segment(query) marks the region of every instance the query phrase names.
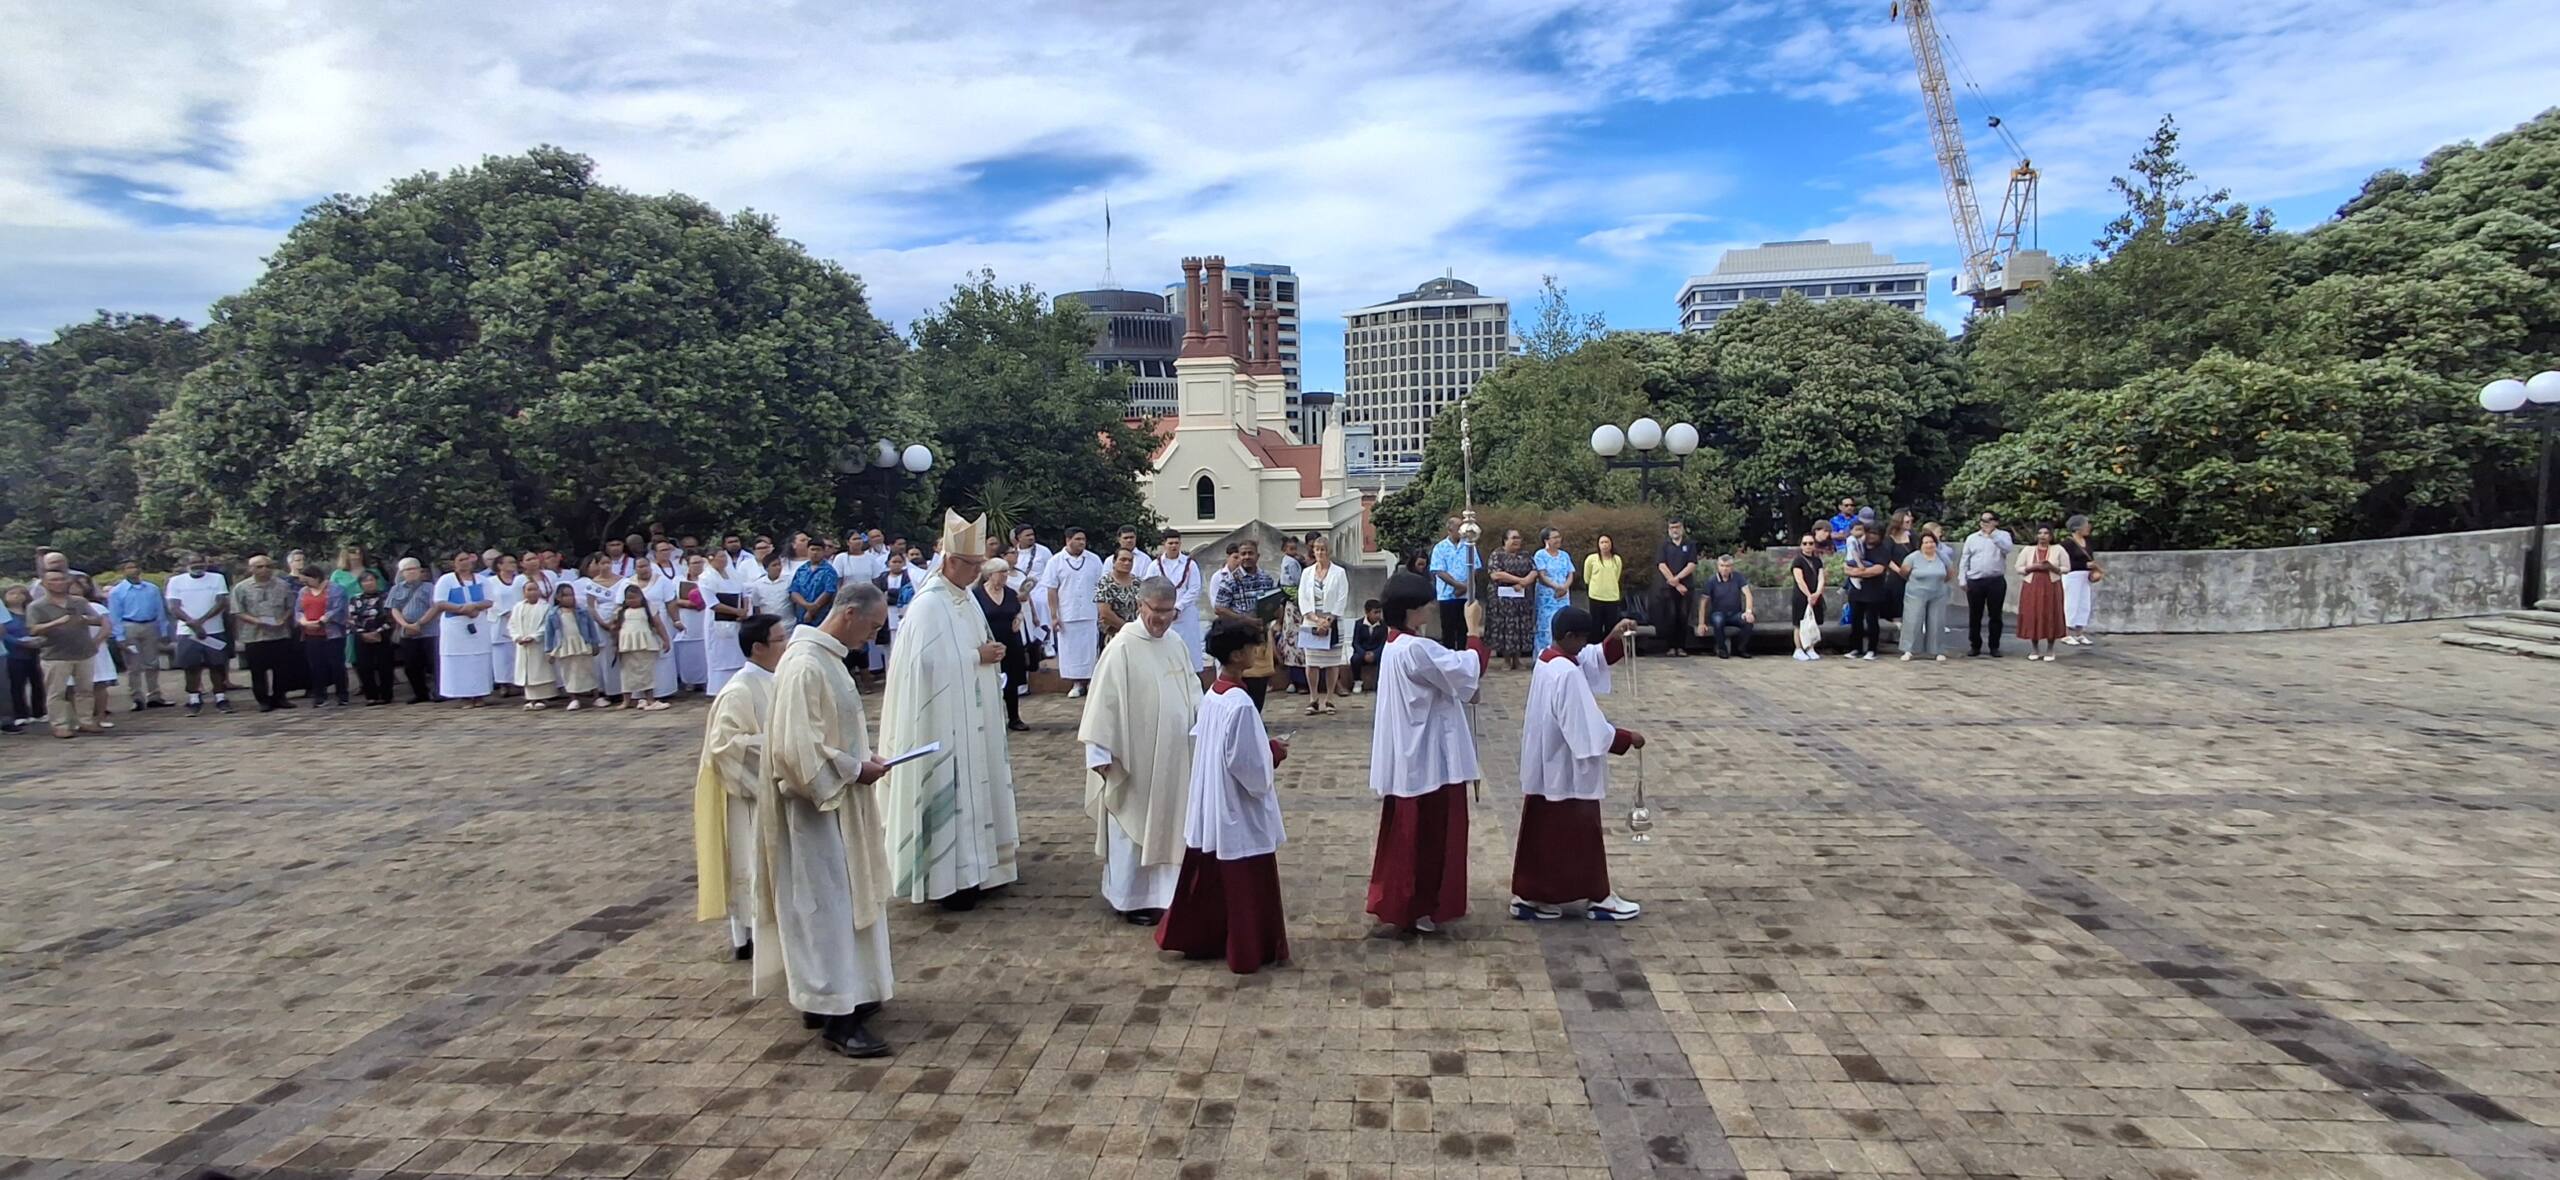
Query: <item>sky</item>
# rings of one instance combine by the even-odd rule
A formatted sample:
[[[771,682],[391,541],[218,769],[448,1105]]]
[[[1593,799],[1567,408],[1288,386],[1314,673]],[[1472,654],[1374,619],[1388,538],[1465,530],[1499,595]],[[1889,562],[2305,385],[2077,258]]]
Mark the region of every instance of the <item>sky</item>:
[[[1908,37],[1881,0],[1227,0],[1220,3],[705,0],[374,0],[352,5],[263,0],[0,1],[13,43],[0,76],[0,335],[39,339],[100,309],[202,318],[212,300],[255,281],[272,246],[313,201],[550,142],[592,156],[606,182],[776,215],[785,233],[864,277],[876,312],[903,325],[978,267],[1055,292],[1103,285],[1159,289],[1187,253],[1293,265],[1303,281],[1306,387],[1339,388],[1342,314],[1447,272],[1525,304],[1547,274],[1615,328],[1671,328],[1680,284],[1733,246],[1800,237],[1859,241],[1936,266],[1931,315],[1953,327],[1962,314],[1947,285],[1959,253],[1928,138]],[[2084,252],[2115,204],[2107,185],[2164,113],[2177,115],[2194,169],[2298,229],[2326,217],[2373,172],[2512,127],[2551,103],[2560,27],[2548,0],[1941,0],[1936,20],[1961,65],[1955,80],[1977,181],[1994,202],[2012,155],[1984,126],[1996,114],[2042,170],[2040,243],[2059,253]],[[1107,196],[1115,228],[1106,266],[1101,210]]]

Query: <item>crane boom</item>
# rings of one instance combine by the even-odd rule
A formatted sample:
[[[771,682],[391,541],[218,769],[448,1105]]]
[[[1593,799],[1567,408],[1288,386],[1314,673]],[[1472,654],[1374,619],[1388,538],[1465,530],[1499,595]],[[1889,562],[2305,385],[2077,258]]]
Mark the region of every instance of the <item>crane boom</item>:
[[[1906,26],[1918,70],[1932,139],[1952,219],[1964,251],[1960,282],[1968,295],[1985,289],[1995,267],[1993,250],[1986,238],[1967,154],[1943,60],[1929,0],[1896,0],[1891,10]]]

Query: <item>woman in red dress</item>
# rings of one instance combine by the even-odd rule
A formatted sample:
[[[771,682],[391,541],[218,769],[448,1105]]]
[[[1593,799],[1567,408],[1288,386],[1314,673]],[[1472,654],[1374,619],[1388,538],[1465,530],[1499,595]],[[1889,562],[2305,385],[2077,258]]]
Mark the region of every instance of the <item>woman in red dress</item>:
[[[2055,543],[2051,527],[2038,527],[2035,544],[2019,549],[2015,569],[2024,576],[2015,635],[2031,644],[2028,660],[2056,661],[2055,646],[2067,635],[2062,579],[2069,562],[2062,548]]]

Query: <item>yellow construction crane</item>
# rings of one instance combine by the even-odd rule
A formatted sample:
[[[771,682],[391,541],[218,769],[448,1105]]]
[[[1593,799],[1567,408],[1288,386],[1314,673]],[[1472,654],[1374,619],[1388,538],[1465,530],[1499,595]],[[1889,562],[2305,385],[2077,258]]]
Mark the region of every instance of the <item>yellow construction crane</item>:
[[[2050,255],[2033,248],[2038,172],[1996,116],[1988,122],[2019,157],[2010,171],[1997,220],[1986,226],[1981,213],[1930,0],[1893,0],[1888,15],[1906,25],[1920,82],[1933,145],[1963,255],[1955,290],[1973,300],[1976,312],[1994,314],[2022,304],[2050,280],[2053,267]]]

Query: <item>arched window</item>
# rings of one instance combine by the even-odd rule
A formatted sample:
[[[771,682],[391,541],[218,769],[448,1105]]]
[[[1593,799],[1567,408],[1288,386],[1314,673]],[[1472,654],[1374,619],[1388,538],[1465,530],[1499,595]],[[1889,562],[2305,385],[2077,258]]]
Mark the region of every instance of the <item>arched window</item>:
[[[1197,520],[1206,523],[1216,516],[1216,488],[1211,475],[1203,474],[1198,479],[1195,485],[1195,509]]]

